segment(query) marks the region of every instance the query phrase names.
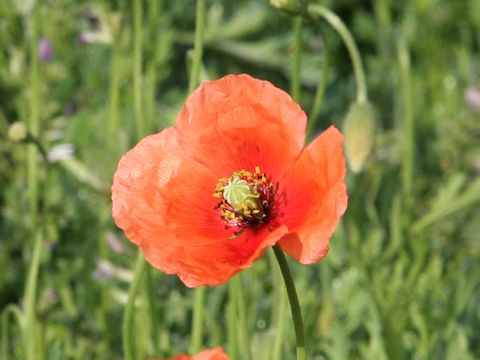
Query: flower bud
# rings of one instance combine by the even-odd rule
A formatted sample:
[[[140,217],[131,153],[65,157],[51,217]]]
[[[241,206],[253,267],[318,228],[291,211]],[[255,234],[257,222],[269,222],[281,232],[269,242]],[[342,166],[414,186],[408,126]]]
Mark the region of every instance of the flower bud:
[[[270,5],[278,9],[283,10],[289,13],[298,14],[301,12],[302,6],[301,1],[303,0],[270,0]]]
[[[8,129],[8,137],[11,141],[16,142],[20,142],[25,141],[28,135],[28,130],[26,126],[23,122],[18,121],[13,123],[12,123]]]
[[[363,102],[361,103],[355,103],[351,105],[344,122],[343,128],[345,139],[345,149],[348,162],[352,172],[357,173],[362,170],[368,157],[372,150],[375,138],[376,116],[373,106],[368,102]]]

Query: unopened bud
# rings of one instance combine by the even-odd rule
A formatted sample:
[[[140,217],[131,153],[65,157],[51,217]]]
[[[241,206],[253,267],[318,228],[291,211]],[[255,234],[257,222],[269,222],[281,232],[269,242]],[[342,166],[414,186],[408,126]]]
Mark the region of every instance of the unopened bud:
[[[348,162],[351,170],[355,173],[360,172],[363,168],[367,159],[371,152],[375,141],[376,115],[373,106],[367,102],[365,102],[352,104],[346,116],[343,127],[345,139],[345,149]]]
[[[270,0],[270,5],[278,9],[283,10],[289,13],[298,14],[301,12],[302,6],[302,0]]]
[[[20,142],[26,140],[26,139],[28,135],[28,130],[24,123],[19,121],[12,123],[8,129],[8,137],[11,141],[16,142]]]

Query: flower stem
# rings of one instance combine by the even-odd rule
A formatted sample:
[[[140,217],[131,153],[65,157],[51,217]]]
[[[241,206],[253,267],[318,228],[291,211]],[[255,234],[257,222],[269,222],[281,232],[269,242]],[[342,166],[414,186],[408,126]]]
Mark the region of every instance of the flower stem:
[[[363,102],[367,101],[367,90],[365,72],[358,48],[349,30],[340,18],[330,10],[323,6],[316,4],[308,6],[308,14],[314,17],[319,16],[325,19],[335,31],[339,34],[348,50],[353,66],[356,82],[357,90],[357,94],[356,98],[357,102]]]
[[[236,290],[236,294],[235,299],[237,304],[239,321],[239,327],[238,329],[240,340],[242,359],[245,360],[252,360],[252,349],[249,336],[250,332],[247,325],[247,311],[245,301],[245,293],[244,288],[241,276],[244,274],[240,274],[237,277],[230,280],[233,284]]]
[[[35,231],[34,245],[28,273],[25,294],[25,326],[24,330],[25,334],[25,338],[27,341],[27,360],[35,360],[39,355],[37,352],[37,324],[35,311],[37,286],[42,246],[42,229],[40,228]]]
[[[324,46],[323,47],[322,71],[321,76],[318,83],[313,105],[309,115],[309,120],[307,128],[307,136],[311,135],[319,116],[321,107],[322,106],[326,88],[328,81],[329,67],[329,63],[328,42],[327,37],[325,33],[321,31]]]
[[[142,40],[143,34],[142,27],[143,29],[142,19],[143,17],[142,0],[134,0],[134,43],[133,66],[134,100],[134,112],[136,127],[136,135],[137,139],[140,139],[146,135],[146,130],[143,115],[142,98],[143,100],[142,81],[142,64],[143,60],[142,55]]]
[[[194,51],[192,67],[189,82],[189,94],[193,92],[195,88],[199,85],[200,77],[200,73],[203,51],[203,37],[205,25],[205,16],[206,0],[197,0],[196,15],[196,23],[195,34]],[[202,343],[203,306],[205,295],[205,287],[200,287],[195,290],[195,296],[193,312],[193,322],[192,327],[190,351],[192,354],[200,351]]]
[[[135,299],[138,293],[140,286],[141,281],[144,273],[145,267],[146,262],[142,253],[139,250],[137,257],[134,272],[134,277],[129,289],[127,303],[124,310],[123,319],[122,329],[123,341],[123,349],[125,360],[134,360],[134,353],[132,333],[133,323],[133,312],[135,305]]]
[[[296,16],[294,19],[294,34],[295,34],[293,50],[292,70],[291,91],[292,97],[296,102],[300,102],[301,90],[301,66],[302,44],[302,40],[303,18],[300,16]]]
[[[278,263],[283,277],[289,300],[293,319],[296,337],[297,360],[306,360],[306,346],[303,322],[302,317],[301,310],[295,286],[286,258],[278,243],[273,248]]]
[[[189,84],[189,94],[192,93],[199,84],[200,78],[200,74],[203,51],[203,41],[205,22],[205,6],[206,0],[197,0],[196,15],[196,25],[195,32],[194,51],[193,60]]]
[[[402,113],[404,133],[404,154],[402,162],[402,172],[404,192],[408,206],[410,206],[413,192],[414,164],[414,152],[415,148],[414,139],[414,123],[413,119],[414,115],[411,73],[410,55],[408,47],[404,37],[400,36],[397,41],[397,53],[399,68],[400,85],[403,113]]]
[[[228,286],[227,321],[228,326],[227,333],[228,351],[229,355],[232,360],[238,360],[238,321],[236,301],[236,290],[235,286],[232,281],[229,281]]]
[[[202,333],[203,313],[203,309],[205,294],[205,287],[200,287],[195,290],[194,302],[193,317],[192,331],[191,338],[190,353],[194,354],[201,350],[202,340]]]
[[[275,296],[277,297],[275,302],[275,306],[273,307],[272,318],[277,318],[274,326],[275,332],[275,336],[272,348],[272,360],[280,360],[282,357],[282,347],[284,342],[285,320],[285,315],[287,304],[287,298],[286,293],[280,283],[281,274],[279,269],[274,269],[276,270],[274,276],[275,280]],[[275,257],[273,253],[269,253],[269,261],[272,265],[272,267],[275,266]]]
[[[119,105],[120,85],[120,72],[119,68],[120,62],[119,40],[120,34],[114,33],[112,41],[110,72],[109,97],[108,127],[107,132],[107,137],[108,141],[114,141],[118,125],[118,109]]]
[[[34,360],[39,356],[37,344],[37,340],[36,297],[40,262],[42,246],[42,226],[39,222],[38,216],[39,214],[39,173],[40,169],[38,159],[39,152],[37,146],[30,144],[27,150],[27,176],[30,211],[32,243],[33,247],[25,287],[25,321],[23,325],[23,334],[26,347],[26,360]],[[30,99],[30,108],[29,131],[34,138],[38,138],[40,127],[39,119],[40,89],[40,79],[38,45],[39,17],[40,8],[38,3],[34,1],[31,27],[30,50],[31,59],[30,64],[30,84],[31,88]]]
[[[17,323],[20,328],[23,326],[24,316],[20,309],[17,305],[13,304],[8,304],[4,309],[0,317],[1,318],[0,345],[0,359],[6,360],[10,359],[9,350],[8,352],[9,346],[8,336],[9,330],[9,316],[11,315]]]

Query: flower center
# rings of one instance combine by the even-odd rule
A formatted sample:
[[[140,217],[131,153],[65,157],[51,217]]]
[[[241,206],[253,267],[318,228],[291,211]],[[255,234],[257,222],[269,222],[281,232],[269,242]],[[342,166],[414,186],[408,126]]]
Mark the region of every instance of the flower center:
[[[266,222],[271,211],[275,190],[273,184],[257,165],[254,173],[242,169],[234,172],[230,177],[219,179],[213,196],[220,199],[215,209],[219,209],[221,217],[225,224],[226,228],[232,228],[238,233],[248,227],[256,227]]]

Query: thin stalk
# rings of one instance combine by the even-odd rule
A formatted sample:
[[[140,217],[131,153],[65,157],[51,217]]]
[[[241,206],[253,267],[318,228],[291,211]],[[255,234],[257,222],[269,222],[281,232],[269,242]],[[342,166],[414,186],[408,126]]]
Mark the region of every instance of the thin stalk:
[[[292,66],[291,87],[291,91],[292,97],[296,102],[300,102],[301,90],[301,67],[302,43],[303,17],[297,15],[294,19],[294,40],[293,53]]]
[[[326,35],[322,31],[322,36],[324,47],[323,53],[322,72],[317,87],[313,105],[310,112],[309,121],[307,128],[307,136],[310,136],[315,127],[316,122],[317,122],[321,107],[322,106],[326,88],[328,81],[329,66],[329,62],[328,43]]]
[[[133,327],[133,317],[135,305],[135,300],[138,293],[145,269],[146,262],[141,252],[139,250],[137,257],[134,272],[134,277],[129,289],[127,303],[124,310],[122,327],[123,343],[123,351],[125,360],[133,360],[135,352],[134,353],[133,337],[132,333]]]
[[[195,354],[201,350],[202,342],[202,328],[204,309],[205,287],[200,287],[195,290],[194,302],[192,331],[191,338],[190,353]]]
[[[237,312],[235,286],[232,281],[229,281],[228,286],[228,297],[227,312],[228,326],[227,330],[228,352],[231,360],[238,360],[238,328],[239,330]]]
[[[30,70],[29,68],[30,85],[29,108],[30,114],[28,127],[29,131],[33,138],[38,139],[39,131],[39,104],[40,82],[38,46],[38,41],[39,5],[34,1],[31,29],[30,50]],[[28,189],[30,210],[32,221],[32,227],[34,229],[38,213],[38,189],[39,177],[38,154],[38,148],[33,144],[28,146],[27,172]]]
[[[35,310],[38,277],[41,255],[43,240],[42,241],[43,236],[41,228],[37,228],[35,234],[34,245],[28,273],[25,295],[25,338],[27,342],[27,359],[30,360],[38,359],[37,344],[36,340],[37,338],[37,322]]]
[[[158,32],[158,25],[162,22],[162,18],[159,14],[161,3],[160,1],[153,1],[149,3],[148,14],[148,23],[149,31],[148,42],[150,49],[154,49],[148,58],[148,62],[146,71],[145,90],[145,101],[144,110],[146,117],[147,128],[152,129],[155,117],[155,96],[157,81],[157,67],[160,50],[164,45],[159,43]]]
[[[240,275],[230,280],[233,284],[235,291],[235,298],[237,305],[238,310],[239,326],[238,331],[240,339],[241,351],[242,355],[242,359],[251,360],[252,358],[251,346],[249,334],[251,333],[248,328],[247,323],[247,314],[245,300],[245,293],[241,277],[242,275],[241,273]]]
[[[272,358],[274,360],[281,360],[282,346],[284,342],[285,318],[284,314],[285,314],[287,304],[286,293],[283,291],[279,291],[278,294],[276,318],[277,320],[275,326],[275,340],[273,345]]]
[[[367,90],[365,73],[359,50],[349,30],[340,18],[330,10],[323,6],[316,4],[308,6],[308,14],[314,18],[319,16],[325,19],[335,31],[339,34],[347,49],[352,62],[355,76],[357,90],[357,94],[356,98],[357,102],[363,102],[367,101]]]
[[[296,338],[296,346],[297,360],[306,360],[306,345],[303,322],[300,305],[295,287],[294,281],[291,274],[286,257],[278,244],[276,244],[273,249],[282,274],[284,281],[290,304]]]
[[[9,325],[9,315],[11,314],[16,320],[21,329],[23,325],[23,315],[21,311],[18,306],[13,304],[10,304],[6,306],[1,315],[0,350],[0,359],[7,360],[11,358],[9,356],[10,352],[8,351],[9,345],[8,341]],[[12,348],[14,347],[12,344]]]
[[[189,83],[189,93],[192,93],[199,84],[200,78],[200,73],[203,51],[203,43],[205,23],[206,0],[197,0],[196,15],[196,22],[194,48],[193,60]],[[192,354],[196,353],[201,349],[202,341],[202,328],[204,309],[205,287],[200,287],[195,290],[191,339],[190,351]]]
[[[206,0],[197,0],[196,15],[196,26],[195,31],[194,50],[192,66],[190,77],[189,86],[189,94],[191,93],[198,87],[200,79],[200,74],[203,51],[203,46],[205,22],[205,16]]]
[[[411,200],[413,188],[414,164],[414,140],[413,105],[413,100],[411,74],[410,55],[405,41],[403,37],[400,37],[397,42],[397,52],[399,67],[400,83],[402,98],[402,110],[404,138],[404,155],[402,159],[402,172],[404,192],[408,199]]]
[[[42,246],[42,228],[38,221],[39,209],[39,172],[40,170],[38,160],[39,151],[37,146],[30,144],[27,151],[27,176],[31,226],[32,245],[33,247],[25,287],[25,321],[23,330],[23,334],[26,348],[26,356],[27,360],[35,360],[39,354],[37,351],[36,333],[37,323],[35,306],[36,302],[37,284],[40,262]],[[30,44],[30,65],[29,74],[31,91],[30,89],[29,108],[30,112],[29,125],[29,130],[32,137],[38,139],[40,127],[39,113],[40,79],[38,45],[39,18],[40,14],[39,4],[34,2],[33,7]]]
[[[109,97],[109,107],[108,128],[107,132],[109,141],[113,141],[117,130],[119,113],[118,110],[119,105],[120,83],[120,79],[119,62],[120,58],[119,49],[119,34],[114,34],[113,38],[111,59],[110,72]]]
[[[134,112],[136,127],[136,135],[138,140],[145,136],[147,131],[142,114],[142,63],[143,59],[142,54],[142,41],[143,17],[142,0],[134,0],[134,43],[133,66],[134,100]]]

